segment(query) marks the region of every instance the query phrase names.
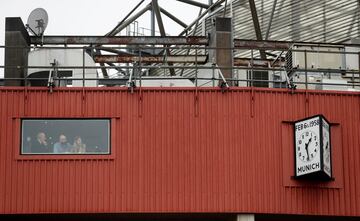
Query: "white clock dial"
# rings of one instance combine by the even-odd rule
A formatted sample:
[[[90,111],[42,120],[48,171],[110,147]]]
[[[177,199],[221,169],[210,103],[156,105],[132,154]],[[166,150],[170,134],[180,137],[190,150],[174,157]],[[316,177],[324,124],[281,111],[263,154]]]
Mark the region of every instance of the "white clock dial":
[[[323,157],[322,155],[323,161],[323,171],[330,177],[332,176],[331,167],[331,153],[330,134],[330,126],[328,122],[323,119],[322,122],[322,147]]]
[[[297,157],[302,161],[304,162],[308,162],[312,161],[317,154],[318,154],[320,145],[319,137],[315,132],[308,130],[302,133],[296,142]]]
[[[330,150],[329,135],[328,131],[324,131],[323,134],[323,143],[324,159],[325,163],[330,163]]]

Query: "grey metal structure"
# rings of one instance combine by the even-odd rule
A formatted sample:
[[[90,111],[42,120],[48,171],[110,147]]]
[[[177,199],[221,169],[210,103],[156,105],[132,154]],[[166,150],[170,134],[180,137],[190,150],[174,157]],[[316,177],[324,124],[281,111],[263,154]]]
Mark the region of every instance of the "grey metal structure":
[[[205,9],[200,15],[179,34],[180,36],[187,35],[197,35],[204,36],[210,33],[213,28],[213,20],[217,17],[228,17],[232,18],[232,29],[234,39],[270,40],[283,41],[298,41],[313,42],[336,43],[343,43],[351,39],[360,37],[360,4],[358,0],[332,0],[328,1],[318,0],[306,0],[302,1],[290,0],[226,0],[211,1],[207,4],[199,3],[195,1],[187,0],[179,1]],[[253,50],[253,57],[257,57],[262,59],[273,58],[279,54],[270,50]],[[156,8],[160,7],[159,11],[171,18],[172,15],[174,21],[184,27],[183,23],[169,12],[164,10],[159,6],[153,4],[153,7],[146,6],[140,13],[147,9],[156,12]],[[237,50],[234,55],[236,58],[251,57],[251,52],[248,50]],[[179,54],[194,54],[194,51],[176,49],[170,53]],[[176,72],[176,75],[191,76],[194,74],[191,70]],[[159,30],[165,30],[166,28],[160,23]],[[139,12],[132,17],[137,19]],[[161,76],[165,72],[161,71]],[[171,74],[167,71],[165,74]],[[158,75],[155,71],[153,74]]]
[[[360,2],[357,0],[332,0],[328,1],[318,0],[306,0],[302,1],[292,0],[234,0],[230,1],[226,1],[227,7],[223,4],[211,12],[206,14],[201,20],[195,31],[195,35],[206,35],[212,31],[214,18],[223,16],[232,18],[233,32],[234,39],[265,40],[284,41],[336,43],[345,43],[352,39],[360,37]],[[262,59],[275,58],[280,54],[270,49],[265,50],[237,50],[234,55],[235,58],[250,58],[251,56]],[[184,76],[193,76],[194,73],[188,70],[183,73]]]
[[[349,40],[360,37],[360,2],[356,0],[339,0],[335,1],[307,0],[302,1],[288,0],[210,0],[206,3],[193,0],[172,0],[184,4],[189,4],[200,11],[198,17],[191,23],[187,24],[167,10],[159,5],[158,0],[139,0],[135,7],[110,31],[103,36],[27,36],[27,45],[14,45],[18,46],[37,46],[76,45],[83,48],[84,53],[88,53],[98,64],[104,78],[110,78],[114,77],[110,71],[117,72],[115,77],[135,79],[143,75],[163,77],[172,76],[178,76],[193,79],[198,79],[199,70],[203,72],[211,72],[215,69],[220,70],[219,82],[229,80],[236,83],[239,71],[248,75],[241,81],[250,82],[246,86],[256,86],[267,87],[276,78],[281,78],[279,82],[291,80],[297,72],[305,75],[308,81],[308,73],[318,72],[324,76],[331,72],[349,77],[352,74],[352,84],[359,79],[354,78],[356,67],[352,63],[350,70],[339,62],[334,66],[318,59],[310,65],[307,58],[315,59],[314,53],[321,50],[339,54],[335,59],[355,57],[359,52],[356,44],[346,45]],[[150,10],[151,36],[121,35],[121,31],[127,28]],[[177,36],[167,36],[163,20],[164,15],[172,20],[184,29]],[[314,70],[316,65],[325,67],[324,70]],[[27,66],[25,58],[24,63],[16,62],[18,66]],[[344,50],[350,50],[350,54],[343,56]],[[17,76],[21,78],[24,74],[19,72]],[[282,77],[284,72],[288,80]],[[258,80],[266,83],[257,84]],[[157,23],[159,32],[155,31]]]
[[[224,4],[214,12],[209,14],[202,21],[205,25],[200,25],[196,31],[196,35],[200,35],[210,32],[212,24],[211,20],[215,17],[222,16],[233,18],[233,32],[234,38],[241,39],[266,40],[289,41],[323,42],[326,43],[342,43],[354,38],[360,37],[360,2],[357,0],[306,0],[302,1],[288,0],[234,0],[232,1],[227,1],[228,6],[225,9]]]

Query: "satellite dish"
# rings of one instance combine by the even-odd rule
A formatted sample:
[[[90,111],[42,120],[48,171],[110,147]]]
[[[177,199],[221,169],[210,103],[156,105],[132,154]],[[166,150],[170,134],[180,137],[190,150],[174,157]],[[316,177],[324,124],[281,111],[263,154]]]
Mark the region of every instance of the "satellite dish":
[[[39,36],[43,35],[48,23],[48,15],[45,9],[41,8],[35,8],[30,14],[27,21],[27,26],[34,35],[38,35]]]

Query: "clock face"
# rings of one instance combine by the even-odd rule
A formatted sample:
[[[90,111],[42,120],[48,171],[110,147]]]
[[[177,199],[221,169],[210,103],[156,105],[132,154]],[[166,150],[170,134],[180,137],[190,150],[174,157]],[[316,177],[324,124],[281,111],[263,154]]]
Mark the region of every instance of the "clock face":
[[[323,169],[326,174],[330,177],[332,176],[331,165],[331,151],[330,132],[330,126],[328,122],[323,119],[322,122],[322,144],[323,162]]]
[[[298,138],[296,142],[297,157],[302,161],[305,162],[311,162],[316,156],[320,152],[319,147],[320,149],[320,144],[319,135],[313,131],[309,130],[305,130]]]
[[[330,163],[330,144],[329,133],[327,130],[323,132],[323,143],[324,159],[325,163]]]

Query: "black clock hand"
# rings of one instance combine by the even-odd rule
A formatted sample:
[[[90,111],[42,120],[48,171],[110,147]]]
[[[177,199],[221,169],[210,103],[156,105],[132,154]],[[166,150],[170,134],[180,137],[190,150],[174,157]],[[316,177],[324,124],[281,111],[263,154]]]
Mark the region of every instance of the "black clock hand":
[[[308,162],[309,160],[309,155],[307,146],[306,144],[305,150],[306,148],[307,160]]]
[[[308,142],[309,143],[305,143],[305,148],[307,155],[307,161],[311,160],[309,158],[309,156],[308,147],[312,139],[311,137]]]

